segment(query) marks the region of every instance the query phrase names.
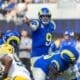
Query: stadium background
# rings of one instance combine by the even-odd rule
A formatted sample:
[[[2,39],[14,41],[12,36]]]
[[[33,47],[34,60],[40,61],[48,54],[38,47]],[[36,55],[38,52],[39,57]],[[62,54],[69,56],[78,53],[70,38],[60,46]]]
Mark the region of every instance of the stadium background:
[[[80,33],[80,20],[78,19],[66,19],[62,20],[58,19],[59,20],[54,20],[56,24],[56,28],[55,32],[61,34],[59,33],[63,33],[65,30],[72,31],[73,31],[77,33]],[[19,31],[20,30],[25,28],[20,25],[16,25],[13,21],[9,22],[9,23],[4,20],[0,20],[0,32],[5,32],[9,29],[16,29],[16,27]],[[25,29],[27,29],[26,26]],[[66,26],[67,26],[67,27],[66,28]]]
[[[80,5],[79,7],[80,2],[75,0],[67,0],[67,3],[66,0],[58,0],[60,1],[56,0],[2,0],[0,2],[0,32],[4,32],[9,29],[14,29],[18,28],[16,29],[21,30],[22,28],[28,29],[30,32],[30,28],[29,30],[25,25],[23,28],[22,22],[22,21],[26,15],[30,18],[28,19],[37,19],[38,17],[37,12],[38,14],[39,9],[42,7],[47,7],[51,10],[52,18],[55,22],[56,24],[56,28],[57,28],[55,32],[58,34],[59,32],[59,34],[64,32],[65,30],[72,31],[77,32],[75,33],[80,33],[80,26],[79,28],[80,22],[80,13],[79,9]],[[16,5],[16,9],[18,7],[19,9],[22,7],[17,5],[19,5],[20,4],[21,6],[22,1],[23,3],[27,3],[26,6],[27,4],[27,9],[28,10],[24,11],[24,6],[23,9],[20,10],[19,10],[19,14],[18,12],[16,18],[15,18],[14,14],[13,17],[9,19],[10,13],[14,8],[16,4],[17,6]],[[5,2],[7,1],[7,7],[3,8],[2,5],[3,7],[3,3],[5,5],[4,1]],[[6,18],[5,16],[8,14],[8,15]],[[24,13],[21,12],[25,11],[24,12]]]

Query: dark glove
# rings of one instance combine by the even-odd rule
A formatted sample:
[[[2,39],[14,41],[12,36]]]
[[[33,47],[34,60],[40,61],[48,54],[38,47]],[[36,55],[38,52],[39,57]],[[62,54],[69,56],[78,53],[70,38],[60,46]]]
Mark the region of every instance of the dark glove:
[[[0,80],[3,80],[3,73],[0,73]]]
[[[7,78],[8,73],[6,72],[5,71],[2,75],[3,80],[5,78]]]
[[[4,80],[4,78],[6,78],[8,74],[9,73],[3,72],[1,73],[0,74],[0,80]]]

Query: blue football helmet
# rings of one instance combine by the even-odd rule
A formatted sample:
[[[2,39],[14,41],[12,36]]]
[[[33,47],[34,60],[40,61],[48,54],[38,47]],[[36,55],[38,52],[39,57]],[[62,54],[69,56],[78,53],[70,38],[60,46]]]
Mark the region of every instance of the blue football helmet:
[[[48,24],[51,18],[51,13],[48,8],[42,8],[41,10],[40,8],[39,14],[38,12],[39,17],[43,24]]]
[[[6,32],[3,37],[3,41],[6,43],[10,44],[14,46],[19,45],[20,41],[20,34],[18,32],[14,31],[8,31],[10,32]]]
[[[64,46],[61,51],[61,56],[66,62],[66,63],[70,64],[74,64],[78,58],[79,57],[79,53],[77,49],[75,49],[77,48],[69,45],[68,46]]]
[[[69,31],[65,31],[64,34],[65,35],[66,35],[70,36],[70,32]]]

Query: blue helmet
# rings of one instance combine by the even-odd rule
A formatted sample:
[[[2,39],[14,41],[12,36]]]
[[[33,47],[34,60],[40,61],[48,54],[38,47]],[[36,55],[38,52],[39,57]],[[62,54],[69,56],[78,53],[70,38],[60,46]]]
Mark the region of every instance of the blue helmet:
[[[38,14],[40,19],[41,20],[43,24],[48,24],[51,18],[51,13],[48,8],[41,8]]]
[[[14,31],[8,31],[10,32],[6,32],[3,37],[3,41],[6,43],[10,44],[14,46],[15,45],[19,45],[20,41],[20,34],[18,32]]]
[[[70,36],[70,32],[69,31],[65,31],[64,34],[65,35],[66,35]]]
[[[73,32],[70,32],[70,37],[74,37],[75,36],[75,32],[71,31]]]
[[[64,35],[68,35],[68,36],[72,37],[76,34],[72,31],[66,31],[65,30]]]
[[[65,63],[71,64],[75,63],[79,56],[79,52],[78,52],[77,48],[69,45],[65,46],[64,46],[61,51],[61,57],[67,62]]]

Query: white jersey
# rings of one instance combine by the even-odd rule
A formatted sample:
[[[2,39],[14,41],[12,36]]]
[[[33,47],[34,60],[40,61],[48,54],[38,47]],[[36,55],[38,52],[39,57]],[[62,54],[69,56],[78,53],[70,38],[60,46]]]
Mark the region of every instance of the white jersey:
[[[16,76],[22,76],[28,79],[28,80],[32,80],[30,78],[30,73],[28,71],[17,57],[16,55],[12,56],[14,55],[9,55],[12,59],[13,60],[11,66],[9,70],[8,77],[14,78]]]

